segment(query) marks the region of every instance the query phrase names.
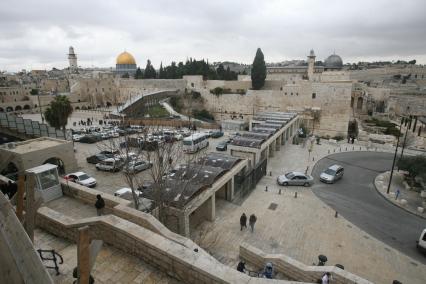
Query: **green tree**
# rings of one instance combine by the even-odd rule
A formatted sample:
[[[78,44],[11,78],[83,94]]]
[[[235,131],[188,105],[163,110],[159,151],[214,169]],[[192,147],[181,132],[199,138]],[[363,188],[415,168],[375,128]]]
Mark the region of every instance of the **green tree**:
[[[64,133],[64,137],[66,137],[66,130],[65,128],[67,124],[68,118],[71,114],[73,110],[70,102],[66,96],[59,95],[55,97],[55,99],[51,102],[49,107],[44,111],[44,116],[47,122],[53,127],[57,129],[62,129]]]
[[[258,48],[253,62],[251,71],[252,87],[253,89],[258,90],[260,89],[264,86],[266,77],[266,62],[265,64],[264,56],[260,48]]]
[[[39,94],[39,90],[37,89],[31,89],[30,94],[33,95],[38,95]]]
[[[130,78],[129,74],[127,73],[126,73],[122,75],[121,78]]]
[[[159,79],[165,79],[165,75],[166,75],[162,65],[162,61],[160,64],[159,75]]]
[[[398,169],[408,171],[410,177],[414,179],[415,177],[419,176],[424,180],[426,181],[426,157],[424,156],[419,155],[417,156],[405,156],[397,162]]]
[[[134,78],[137,79],[143,79],[143,73],[139,67],[138,67],[135,73]]]
[[[157,76],[156,71],[152,65],[150,60],[148,58],[146,67],[144,71],[144,78],[148,79],[153,78],[155,79]]]

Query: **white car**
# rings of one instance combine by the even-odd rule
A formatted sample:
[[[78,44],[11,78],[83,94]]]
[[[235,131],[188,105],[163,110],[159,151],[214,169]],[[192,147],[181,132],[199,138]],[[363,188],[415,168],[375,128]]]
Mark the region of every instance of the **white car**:
[[[112,158],[109,158],[102,160],[98,163],[95,166],[97,170],[109,171],[114,172],[120,171],[121,168],[123,163],[121,159]]]
[[[76,142],[80,141],[81,138],[85,136],[86,135],[77,134],[73,134],[72,139],[74,139],[72,140]]]
[[[119,133],[114,131],[110,131],[109,134],[111,137],[115,138],[119,137]]]
[[[114,192],[114,196],[123,197],[127,195],[131,195],[132,193],[131,188],[130,188],[124,187],[126,188],[122,188]],[[141,194],[141,192],[140,191],[136,189],[135,192],[139,197]]]
[[[72,173],[65,176],[65,179],[79,184],[88,187],[95,187],[97,183],[95,178],[91,177],[87,174],[83,172],[74,172],[76,173]]]
[[[148,169],[152,167],[152,163],[147,161],[141,160],[133,160],[128,163],[123,170],[124,172],[129,173],[135,173]]]

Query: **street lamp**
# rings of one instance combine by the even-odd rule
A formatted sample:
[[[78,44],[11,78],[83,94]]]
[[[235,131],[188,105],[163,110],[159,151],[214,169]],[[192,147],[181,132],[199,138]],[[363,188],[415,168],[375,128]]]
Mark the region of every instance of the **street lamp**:
[[[390,175],[389,182],[386,193],[389,194],[392,180],[394,170],[396,159],[399,142],[399,140],[401,132],[402,123],[404,119],[402,116],[399,128],[399,134],[398,132],[396,147],[393,160],[392,167]],[[407,112],[409,109],[409,107],[407,107]]]
[[[402,146],[402,150],[401,152],[400,159],[402,159],[405,147],[408,131],[409,128],[411,128],[411,125],[412,121],[411,116],[407,116],[409,117],[409,121],[407,126],[406,129],[404,139]],[[409,107],[407,107],[407,114],[409,111]]]

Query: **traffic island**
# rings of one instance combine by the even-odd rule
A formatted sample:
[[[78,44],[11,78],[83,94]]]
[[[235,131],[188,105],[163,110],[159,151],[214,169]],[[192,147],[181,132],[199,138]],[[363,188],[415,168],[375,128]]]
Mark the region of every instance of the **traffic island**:
[[[425,195],[424,191],[418,192],[411,189],[404,180],[404,172],[394,172],[391,185],[388,193],[388,189],[390,173],[391,172],[387,171],[376,176],[374,183],[376,190],[387,200],[393,204],[413,214],[421,217],[426,219],[426,211],[425,213],[426,204],[425,199],[423,195]]]

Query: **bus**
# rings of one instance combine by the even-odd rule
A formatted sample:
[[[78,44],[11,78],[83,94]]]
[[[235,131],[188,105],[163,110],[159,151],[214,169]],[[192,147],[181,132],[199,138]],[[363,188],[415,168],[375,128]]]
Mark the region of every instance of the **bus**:
[[[201,149],[208,147],[209,143],[208,138],[208,134],[206,133],[195,133],[183,139],[183,151],[186,153],[195,153]]]

